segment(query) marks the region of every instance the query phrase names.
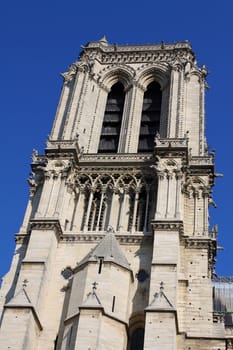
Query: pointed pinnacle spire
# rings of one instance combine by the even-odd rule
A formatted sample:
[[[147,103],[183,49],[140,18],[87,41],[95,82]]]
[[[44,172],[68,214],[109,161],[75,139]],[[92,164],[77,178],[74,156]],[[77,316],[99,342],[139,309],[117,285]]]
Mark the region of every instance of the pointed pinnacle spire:
[[[104,45],[108,45],[108,42],[105,34],[99,41],[99,43],[103,44]]]

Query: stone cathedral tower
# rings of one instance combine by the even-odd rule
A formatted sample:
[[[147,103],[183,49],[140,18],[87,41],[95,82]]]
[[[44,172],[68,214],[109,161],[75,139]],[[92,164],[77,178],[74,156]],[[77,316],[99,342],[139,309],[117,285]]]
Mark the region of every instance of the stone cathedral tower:
[[[16,236],[16,250],[10,271],[4,278],[1,291],[1,319],[0,346],[2,350],[143,350],[161,349],[166,350],[231,349],[232,322],[227,327],[221,310],[215,308],[213,293],[219,288],[214,288],[213,275],[214,258],[216,254],[216,232],[208,227],[208,206],[211,201],[211,189],[214,183],[213,154],[208,154],[205,138],[205,87],[206,69],[197,67],[194,54],[188,41],[172,44],[142,45],[110,45],[105,37],[97,42],[90,42],[84,47],[79,60],[71,65],[68,72],[63,74],[64,84],[53,127],[43,156],[33,151],[29,202],[20,232]]]

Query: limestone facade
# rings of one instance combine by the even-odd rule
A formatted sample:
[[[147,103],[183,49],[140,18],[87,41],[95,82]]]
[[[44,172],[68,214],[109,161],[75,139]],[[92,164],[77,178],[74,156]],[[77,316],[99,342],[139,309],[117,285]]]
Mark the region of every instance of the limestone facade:
[[[211,190],[214,183],[214,155],[208,152],[205,137],[205,92],[207,72],[205,66],[198,68],[191,45],[187,42],[150,45],[111,45],[103,38],[97,42],[90,42],[83,49],[78,60],[63,75],[64,83],[53,126],[44,154],[33,151],[30,178],[30,196],[22,226],[16,237],[16,248],[10,271],[3,279],[0,302],[1,318],[0,349],[29,350],[150,350],[155,349],[176,350],[220,350],[232,348],[233,328],[225,325],[223,315],[215,312],[213,302],[213,271],[217,245],[215,228],[210,231],[208,220],[208,206],[212,203]],[[158,91],[159,99],[153,104],[153,96],[148,91]],[[154,120],[150,113],[151,109],[157,113]],[[148,139],[154,143],[151,149]]]

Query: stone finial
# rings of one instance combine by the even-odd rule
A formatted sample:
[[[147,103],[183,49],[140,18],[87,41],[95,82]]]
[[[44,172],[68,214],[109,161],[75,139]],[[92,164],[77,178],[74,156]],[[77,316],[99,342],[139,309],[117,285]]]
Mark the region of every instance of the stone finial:
[[[27,287],[29,281],[26,279],[24,279],[22,285],[23,288]]]
[[[160,293],[163,293],[164,289],[164,283],[165,282],[161,281],[160,286]]]
[[[92,288],[92,292],[94,295],[95,291],[96,289],[97,291],[97,287],[98,283],[96,281],[92,283],[93,287]]]

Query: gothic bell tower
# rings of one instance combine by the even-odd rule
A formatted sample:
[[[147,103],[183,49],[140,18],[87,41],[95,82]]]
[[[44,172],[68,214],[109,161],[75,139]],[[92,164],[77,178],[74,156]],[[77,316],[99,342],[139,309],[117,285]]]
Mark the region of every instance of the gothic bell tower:
[[[225,350],[227,337],[223,322],[213,312],[213,266],[216,253],[216,236],[214,230],[209,233],[208,210],[214,178],[214,160],[212,154],[208,154],[205,138],[205,80],[207,73],[205,67],[198,68],[191,45],[187,42],[146,45],[110,45],[104,36],[99,42],[89,42],[83,49],[78,60],[63,75],[64,83],[53,126],[43,155],[33,152],[30,179],[30,197],[21,229],[16,236],[16,250],[10,271],[4,278],[1,293],[2,313],[0,339],[1,349],[28,350],[93,350],[212,349]]]

